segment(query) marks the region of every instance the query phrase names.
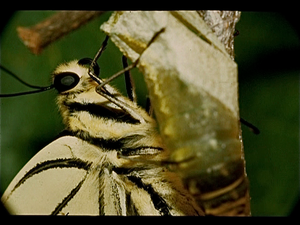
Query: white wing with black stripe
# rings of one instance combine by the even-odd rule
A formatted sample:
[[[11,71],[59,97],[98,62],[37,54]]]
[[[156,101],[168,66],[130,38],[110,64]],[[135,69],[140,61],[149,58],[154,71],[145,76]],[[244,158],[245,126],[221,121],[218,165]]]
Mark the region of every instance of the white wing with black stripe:
[[[68,205],[70,213],[89,214],[98,214],[99,212],[94,208],[98,204],[96,196],[99,191],[99,187],[90,185],[88,192],[84,193],[86,202],[90,202],[85,206],[81,204],[79,200],[71,201],[77,193],[80,194],[85,187],[84,183],[89,179],[88,171],[92,164],[85,159],[77,158],[74,154],[78,148],[82,147],[88,152],[95,150],[92,146],[85,145],[85,143],[76,137],[67,136],[58,139],[44,148],[33,157],[23,168],[12,181],[2,197],[2,201],[10,213],[15,214],[54,214],[63,213],[62,209]]]
[[[37,153],[23,168],[17,175],[6,190],[1,200],[11,214],[26,215],[135,215],[197,215],[202,213],[192,200],[188,197],[187,193],[183,193],[179,182],[174,174],[167,171],[164,168],[153,165],[143,166],[138,163],[134,169],[131,160],[118,159],[115,151],[103,151],[99,148],[73,136],[65,136],[56,140]]]

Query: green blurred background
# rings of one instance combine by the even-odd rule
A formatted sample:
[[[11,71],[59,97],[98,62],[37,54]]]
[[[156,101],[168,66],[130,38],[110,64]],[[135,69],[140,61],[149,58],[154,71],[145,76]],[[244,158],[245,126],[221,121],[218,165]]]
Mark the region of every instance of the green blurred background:
[[[241,19],[237,26],[240,35],[235,38],[235,50],[239,71],[240,112],[242,117],[260,128],[261,134],[255,135],[246,127],[242,125],[247,171],[250,182],[252,216],[288,215],[292,212],[299,197],[299,77],[300,73],[299,58],[300,43],[299,38],[299,30],[295,28],[294,24],[285,14],[266,12],[242,12]],[[11,180],[27,161],[37,152],[46,145],[50,143],[63,128],[55,101],[56,91],[52,90],[44,93],[1,99],[1,131],[1,150],[0,193],[2,194]],[[57,65],[63,62],[84,57],[93,57],[105,36],[99,29],[100,25],[109,18],[111,13],[107,12],[78,30],[61,39],[48,47],[38,56],[31,54],[17,36],[16,27],[21,26],[31,26],[52,15],[54,11],[19,11],[12,14],[1,34],[1,63],[28,82],[35,85],[46,86],[51,83],[50,75]],[[99,61],[102,77],[108,77],[122,68],[121,54],[110,40],[108,46]],[[1,87],[1,93],[12,93],[29,90],[1,71],[0,75]],[[144,106],[147,92],[141,74],[135,68],[132,72],[136,83],[139,103]],[[112,83],[125,93],[124,82],[122,77]]]

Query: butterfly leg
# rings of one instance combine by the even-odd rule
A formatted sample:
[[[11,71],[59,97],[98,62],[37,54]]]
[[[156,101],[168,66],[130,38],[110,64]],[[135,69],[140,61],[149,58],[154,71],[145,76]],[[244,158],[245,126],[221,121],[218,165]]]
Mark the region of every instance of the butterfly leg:
[[[127,71],[124,73],[125,77],[125,81],[127,93],[129,99],[134,102],[137,102],[137,97],[136,95],[134,82],[130,73],[130,71]],[[129,67],[128,66],[128,64],[127,59],[123,54],[122,58],[123,68]]]
[[[104,89],[105,90],[99,89],[98,90],[99,85],[96,89],[96,92],[100,94],[102,96],[109,100],[109,101],[113,103],[119,107],[126,112],[130,114],[130,115],[141,123],[147,123],[146,119],[139,113],[137,112],[136,108],[128,104],[124,101],[120,99],[122,97],[118,96],[114,96],[112,95]]]
[[[96,88],[96,92],[106,98],[110,101],[118,106],[126,112],[128,113],[134,118],[140,121],[140,123],[147,123],[146,119],[139,113],[133,105],[126,103],[126,100],[120,98],[122,98],[123,97],[115,96],[113,95],[108,92],[105,87],[105,84],[109,83],[110,81],[127,72],[133,68],[137,65],[142,54],[143,53],[141,53],[137,60],[130,65],[126,67],[122,70],[112,76],[104,81],[103,81],[94,74],[89,71],[89,75],[99,84]],[[165,28],[162,28],[162,29],[155,33],[154,35],[149,42],[147,46],[148,47],[151,45],[160,33],[164,32]],[[124,64],[124,59],[123,61],[123,65],[127,65],[125,64],[127,63]]]
[[[131,70],[133,68],[138,64],[139,60],[143,53],[143,51],[138,58],[133,63],[117,73],[113,75],[109,78],[104,81],[98,82],[99,84],[99,89],[103,87],[103,86],[107,84],[114,79],[121,75],[127,71]],[[147,45],[147,47],[143,50],[145,51],[154,41],[159,35],[160,34],[165,31],[165,28],[163,28],[156,32]],[[89,75],[91,75],[90,72]]]

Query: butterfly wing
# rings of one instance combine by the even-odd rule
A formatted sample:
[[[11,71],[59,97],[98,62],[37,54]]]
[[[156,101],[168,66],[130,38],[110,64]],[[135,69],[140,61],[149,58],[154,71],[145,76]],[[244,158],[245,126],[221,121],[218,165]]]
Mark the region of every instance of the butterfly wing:
[[[88,172],[92,164],[91,159],[96,150],[90,145],[78,138],[70,136],[65,136],[56,140],[48,145],[36,154],[20,171],[12,181],[6,190],[1,199],[4,205],[11,214],[42,214],[46,215],[53,214],[72,214],[99,215],[99,184],[93,175]],[[83,150],[89,154],[85,154],[77,155]]]
[[[118,159],[116,151],[106,151],[79,138],[70,136],[64,136],[51,143],[35,155],[19,172],[8,187],[1,199],[4,205],[11,214],[26,215],[203,215],[202,211],[179,184],[173,175],[161,167],[154,165],[140,165],[138,161],[136,166],[135,161],[127,160],[128,166],[119,164],[123,159]]]

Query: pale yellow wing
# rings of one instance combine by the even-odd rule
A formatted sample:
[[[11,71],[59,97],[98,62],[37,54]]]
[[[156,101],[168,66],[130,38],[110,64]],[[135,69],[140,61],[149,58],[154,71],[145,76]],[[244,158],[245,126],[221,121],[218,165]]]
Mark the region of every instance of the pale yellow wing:
[[[64,136],[52,142],[36,154],[19,172],[12,181],[4,193],[1,199],[4,205],[11,214],[27,215],[72,214],[76,214],[95,215],[99,214],[99,204],[98,200],[99,188],[96,181],[95,185],[86,185],[92,183],[91,179],[94,179],[93,174],[88,174],[88,170],[92,163],[88,158],[97,150],[78,138],[69,136]],[[90,153],[81,155],[77,154],[84,150]]]

